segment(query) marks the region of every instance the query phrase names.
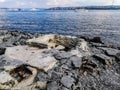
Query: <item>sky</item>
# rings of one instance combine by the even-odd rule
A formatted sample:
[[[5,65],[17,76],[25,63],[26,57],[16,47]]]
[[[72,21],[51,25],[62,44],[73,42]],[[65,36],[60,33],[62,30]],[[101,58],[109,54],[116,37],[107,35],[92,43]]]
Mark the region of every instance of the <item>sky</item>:
[[[60,7],[75,6],[84,6],[99,5],[112,5],[113,0],[0,0],[0,9],[1,7],[4,8],[4,7],[11,8],[43,8],[56,7]],[[120,5],[120,0],[114,0],[114,5]]]

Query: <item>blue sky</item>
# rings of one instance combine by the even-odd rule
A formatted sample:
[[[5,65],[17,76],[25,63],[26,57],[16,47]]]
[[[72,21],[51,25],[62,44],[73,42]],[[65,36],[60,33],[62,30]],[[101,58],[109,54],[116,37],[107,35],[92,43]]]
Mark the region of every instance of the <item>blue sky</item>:
[[[112,4],[112,0],[0,0],[0,7],[4,7],[17,8],[46,8],[50,7],[65,6],[80,6],[95,5],[111,5]],[[114,4],[116,5],[120,5],[120,0],[114,0]]]

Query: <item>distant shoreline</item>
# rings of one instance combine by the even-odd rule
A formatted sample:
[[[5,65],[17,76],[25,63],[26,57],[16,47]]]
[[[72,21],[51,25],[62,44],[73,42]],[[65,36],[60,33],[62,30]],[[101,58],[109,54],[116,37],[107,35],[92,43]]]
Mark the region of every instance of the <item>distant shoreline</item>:
[[[87,6],[73,7],[58,7],[44,8],[0,8],[0,11],[40,11],[53,10],[120,10],[120,6],[114,6],[111,5],[107,6]]]

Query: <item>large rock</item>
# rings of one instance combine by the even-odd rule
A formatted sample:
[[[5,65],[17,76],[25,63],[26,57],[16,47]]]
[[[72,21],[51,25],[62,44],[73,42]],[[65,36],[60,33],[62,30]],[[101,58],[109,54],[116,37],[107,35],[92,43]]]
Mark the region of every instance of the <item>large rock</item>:
[[[53,68],[56,63],[56,62],[55,58],[47,54],[48,55],[41,53],[45,50],[41,50],[37,48],[26,46],[18,46],[14,47],[9,47],[6,49],[5,56],[10,57],[8,58],[15,59],[17,62],[17,60],[23,62],[24,64],[28,64],[39,69],[41,69],[45,71],[49,71],[48,70]]]
[[[3,71],[3,72],[0,73],[0,89],[9,89],[13,87],[17,82],[14,78],[10,76],[8,72]]]
[[[113,48],[109,48],[101,47],[100,49],[104,50],[109,56],[116,56],[119,52],[120,54],[120,50],[114,49]]]
[[[74,83],[75,82],[73,78],[69,76],[64,76],[63,78],[62,76],[61,82],[65,87],[70,88],[71,88],[71,87]]]
[[[75,47],[77,43],[77,41],[78,41],[76,37],[66,36],[59,35],[55,35],[51,34],[52,35],[45,35],[41,37],[36,38],[28,40],[27,42],[28,44],[33,46],[33,43],[37,43],[37,45],[42,44],[49,46],[47,47],[50,48],[55,48],[59,47],[59,49],[64,49],[64,47],[68,48]]]

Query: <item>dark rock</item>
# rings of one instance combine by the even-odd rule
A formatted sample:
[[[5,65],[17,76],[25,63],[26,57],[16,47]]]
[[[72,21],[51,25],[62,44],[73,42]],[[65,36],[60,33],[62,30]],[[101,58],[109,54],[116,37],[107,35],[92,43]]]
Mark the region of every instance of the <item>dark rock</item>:
[[[63,77],[62,77],[61,81],[62,85],[68,88],[72,88],[71,87],[74,83],[75,82],[73,78],[69,76],[65,76]]]
[[[6,54],[5,53],[6,48],[0,48],[0,55]]]
[[[95,37],[92,39],[90,39],[91,42],[100,43],[102,43],[102,41],[100,37]]]
[[[82,59],[80,57],[74,56],[69,59],[71,60],[74,67],[76,68],[80,68],[82,64]]]

